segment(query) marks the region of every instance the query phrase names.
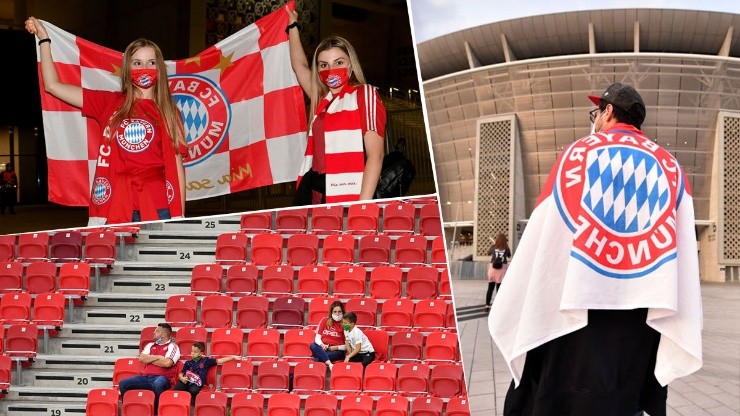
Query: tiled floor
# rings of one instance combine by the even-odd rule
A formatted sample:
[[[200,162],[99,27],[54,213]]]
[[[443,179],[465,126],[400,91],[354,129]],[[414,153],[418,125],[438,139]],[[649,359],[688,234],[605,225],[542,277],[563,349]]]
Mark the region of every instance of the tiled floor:
[[[704,350],[704,366],[700,371],[669,384],[668,415],[680,416],[699,415],[727,416],[740,414],[740,284],[712,284],[702,284],[704,316],[703,346]],[[508,369],[499,351],[493,343],[488,331],[486,315],[483,311],[484,295],[488,283],[480,280],[453,280],[453,291],[456,304],[461,346],[471,406],[472,416],[502,415],[504,398],[511,379]]]

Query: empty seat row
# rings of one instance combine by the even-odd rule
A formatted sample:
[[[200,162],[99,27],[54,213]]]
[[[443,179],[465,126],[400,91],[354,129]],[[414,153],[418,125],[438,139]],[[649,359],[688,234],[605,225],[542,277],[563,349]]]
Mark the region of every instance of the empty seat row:
[[[0,294],[7,293],[25,292],[31,294],[36,294],[59,291],[64,294],[74,294],[85,296],[89,292],[91,267],[89,263],[77,262],[65,263],[58,267],[54,262],[39,262],[29,263],[26,267],[20,262],[1,262],[0,267]]]
[[[346,298],[353,297],[365,297],[369,291],[370,296],[377,299],[390,299],[404,297],[412,299],[426,299],[450,296],[449,272],[443,268],[441,273],[435,268],[427,266],[412,267],[406,272],[395,266],[380,266],[372,269],[368,277],[367,268],[360,266],[341,266],[332,272],[330,268],[322,265],[304,266],[296,273],[291,266],[269,266],[261,271],[254,265],[234,265],[228,268],[224,282],[222,266],[217,264],[202,264],[194,266],[191,276],[191,294],[198,296],[223,293],[236,297],[257,293],[270,296],[278,296],[295,294],[301,297],[310,298],[329,295],[330,291],[336,297]],[[258,290],[258,284],[261,279],[261,290]],[[403,292],[405,282],[405,295]]]
[[[304,231],[310,229],[313,233],[328,234],[346,232],[358,234],[382,232],[389,235],[412,234],[416,232],[423,235],[442,235],[439,214],[439,206],[435,203],[425,204],[417,211],[414,204],[395,201],[384,206],[381,214],[380,204],[370,203],[351,205],[347,208],[346,228],[344,224],[345,207],[339,206],[318,207],[311,210],[309,219],[309,209],[300,209],[282,210],[277,212],[274,227],[271,213],[251,213],[242,215],[240,222],[242,232],[253,234],[275,231],[279,233],[290,234]]]
[[[22,293],[5,294],[0,301],[0,325],[24,324],[32,322],[38,325],[42,325],[58,327],[62,325],[64,321],[64,316],[65,296],[60,293],[44,293],[37,295],[34,300],[28,293]]]
[[[192,346],[196,341],[206,343],[208,354],[215,356],[244,356],[256,361],[280,359],[290,362],[297,362],[312,360],[312,354],[309,347],[314,342],[315,332],[307,329],[294,329],[285,331],[282,337],[279,330],[269,328],[252,330],[245,336],[244,332],[237,328],[219,328],[213,331],[209,339],[207,330],[201,327],[185,327],[178,330],[175,338],[183,360],[189,359]],[[426,362],[430,364],[454,362],[459,358],[458,336],[454,332],[438,331],[430,332],[426,337],[422,332],[406,331],[398,331],[391,333],[382,329],[364,331],[376,351],[375,361],[382,362],[404,363],[409,362]],[[141,350],[151,339],[153,326],[142,331],[139,346]]]
[[[336,234],[320,239],[318,235],[301,233],[292,235],[288,238],[285,258],[283,258],[284,238],[279,234],[256,234],[251,239],[251,246],[249,236],[240,232],[220,234],[217,238],[215,253],[216,262],[223,264],[236,264],[248,262],[258,266],[266,266],[284,263],[293,266],[321,264],[336,266],[346,264],[379,265],[393,263],[397,265],[411,265],[432,263],[445,265],[444,243],[441,236],[434,238],[431,247],[431,255],[427,259],[428,239],[420,235],[408,235],[400,237],[395,241],[386,235],[364,235],[357,242],[353,236],[345,234]],[[321,245],[321,259],[319,256]]]
[[[208,328],[229,327],[234,326],[247,329],[262,328],[269,326],[285,329],[317,325],[322,318],[328,316],[329,307],[336,297],[316,297],[311,300],[306,314],[306,300],[300,297],[289,296],[277,297],[271,305],[267,297],[250,295],[242,297],[236,302],[231,296],[217,295],[205,296],[200,304],[200,315],[198,311],[199,303],[197,297],[192,295],[173,295],[168,298],[165,313],[165,320],[175,327],[200,325]],[[357,326],[364,327],[414,328],[426,331],[449,327],[454,328],[454,314],[452,304],[440,299],[425,299],[415,302],[410,299],[394,299],[383,302],[379,309],[377,300],[370,298],[352,298],[345,303],[345,310],[357,313]]]
[[[372,397],[360,395],[347,395],[341,398],[333,394],[311,394],[302,401],[301,396],[287,393],[271,394],[267,400],[263,394],[251,392],[242,392],[234,394],[229,405],[229,396],[224,392],[204,391],[196,397],[195,404],[192,412],[193,416],[224,416],[228,414],[242,416],[280,415],[293,416],[337,416],[337,409],[360,416],[371,416],[374,410],[376,415],[395,416],[470,416],[470,408],[467,397],[455,397],[446,402],[437,397],[421,397],[409,399],[403,396],[383,396],[374,401]],[[119,416],[119,393],[114,389],[92,389],[87,397],[86,416]],[[133,390],[124,395],[121,414],[125,415],[149,416],[154,414],[154,395],[153,391]],[[191,414],[191,401],[189,393],[180,391],[165,391],[160,397],[158,409],[160,415],[187,415]]]
[[[17,237],[17,249],[16,247],[16,235],[6,235],[0,236],[0,261],[5,262],[15,260],[26,262],[46,261],[65,262],[84,260],[91,263],[111,264],[115,261],[116,247],[116,234],[112,231],[90,232],[85,236],[79,231],[60,231],[51,235],[45,232],[21,234]]]

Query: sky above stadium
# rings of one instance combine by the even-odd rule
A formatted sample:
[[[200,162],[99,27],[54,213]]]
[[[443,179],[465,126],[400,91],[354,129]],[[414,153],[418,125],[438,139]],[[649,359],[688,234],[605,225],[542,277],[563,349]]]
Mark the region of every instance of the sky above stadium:
[[[714,11],[740,13],[740,1],[736,0],[618,0],[577,0],[563,1],[541,0],[524,1],[480,0],[410,0],[415,36],[415,41],[419,43],[460,30],[494,22],[530,16],[572,11],[624,8],[663,8]]]

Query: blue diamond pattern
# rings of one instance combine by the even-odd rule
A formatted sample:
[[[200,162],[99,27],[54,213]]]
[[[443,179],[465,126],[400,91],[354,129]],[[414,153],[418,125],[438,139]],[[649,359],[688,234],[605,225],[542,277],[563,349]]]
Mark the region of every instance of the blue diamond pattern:
[[[133,122],[127,126],[124,131],[124,137],[127,142],[134,145],[138,144],[142,142],[146,135],[146,127],[142,124],[137,122]]]
[[[186,136],[186,141],[190,143],[198,139],[205,131],[208,124],[208,112],[204,105],[193,96],[179,94],[174,96],[178,109],[180,110],[184,125]]]

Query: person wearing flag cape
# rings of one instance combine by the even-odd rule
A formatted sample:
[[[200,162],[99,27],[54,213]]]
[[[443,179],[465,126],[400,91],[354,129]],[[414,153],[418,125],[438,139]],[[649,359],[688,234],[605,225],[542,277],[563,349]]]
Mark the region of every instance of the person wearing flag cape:
[[[386,112],[376,88],[366,83],[356,52],[346,39],[336,36],[331,36],[321,41],[315,51],[310,67],[302,46],[298,29],[297,14],[286,4],[286,10],[289,16],[289,24],[286,29],[289,35],[291,65],[299,83],[311,101],[310,109],[313,116],[309,129],[307,146],[293,205],[307,205],[313,203],[332,203],[373,199],[383,164]]]
[[[135,40],[125,50],[121,67],[121,92],[114,92],[93,90],[62,82],[52,57],[51,41],[43,23],[32,16],[24,23],[27,31],[37,36],[40,50],[41,74],[45,91],[63,102],[81,109],[83,115],[96,121],[100,132],[100,140],[89,205],[89,226],[177,218],[184,216],[185,194],[185,174],[182,160],[187,154],[182,121],[167,84],[165,63],[160,49],[154,42],[144,39]]]
[[[504,415],[596,415],[633,416],[646,411],[652,416],[666,415],[667,384],[702,368],[702,311],[693,201],[687,178],[674,157],[639,130],[647,112],[640,94],[631,86],[615,82],[599,96],[588,96],[597,107],[590,113],[595,132],[571,144],[558,158],[532,213],[489,316],[489,329],[513,376],[504,405]]]

